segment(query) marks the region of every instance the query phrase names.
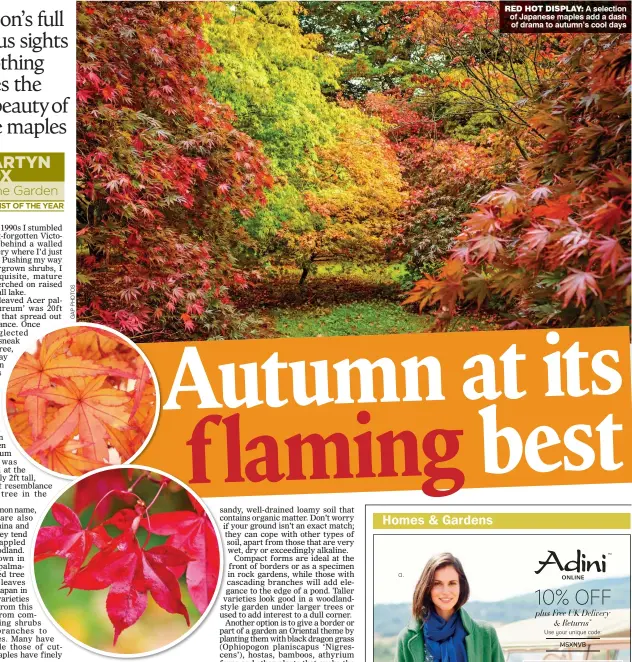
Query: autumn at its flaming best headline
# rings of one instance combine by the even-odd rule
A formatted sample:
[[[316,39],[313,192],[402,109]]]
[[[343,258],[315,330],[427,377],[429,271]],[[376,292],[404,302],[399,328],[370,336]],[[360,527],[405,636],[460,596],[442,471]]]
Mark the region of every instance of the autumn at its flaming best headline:
[[[425,476],[420,488],[429,496],[445,496],[457,492],[465,483],[465,474],[453,464],[464,441],[464,431],[459,425],[436,427],[419,435],[411,430],[384,430],[376,434],[369,428],[371,413],[361,406],[353,411],[356,434],[335,432],[324,435],[317,431],[297,432],[280,441],[268,434],[259,434],[246,441],[241,439],[242,412],[204,414],[187,433],[192,462],[191,484],[208,483],[207,461],[219,437],[225,445],[226,483],[384,478]],[[196,346],[186,346],[162,410],[180,410],[179,394],[192,393],[199,399],[197,410],[241,409],[248,410],[261,406],[276,409],[292,403],[301,407],[408,402],[444,402],[442,365],[435,356],[411,357],[397,363],[385,356],[371,362],[367,358],[345,359],[332,364],[328,360],[284,362],[275,351],[263,362],[218,365],[222,384],[213,386]],[[512,427],[497,428],[497,403],[480,408],[486,474],[509,474],[523,459],[533,472],[583,471],[598,463],[602,470],[614,473],[624,465],[616,458],[615,447],[623,428],[610,413],[594,426],[583,424],[572,425],[561,433],[546,425],[535,427],[525,439]],[[622,385],[618,351],[606,349],[589,356],[576,341],[565,352],[555,351],[544,357],[547,369],[547,397],[581,397],[588,394],[606,396],[619,392]],[[470,357],[463,366],[466,377],[461,390],[467,400],[519,400],[527,395],[519,386],[519,365],[527,359],[513,343],[500,357],[499,365],[490,355],[482,354]],[[547,342],[554,346],[559,340],[559,333],[549,332]],[[557,454],[553,462],[549,451],[542,457],[542,450],[557,447]],[[290,393],[280,386],[282,380],[291,379]],[[587,389],[581,386],[587,372],[590,376]]]

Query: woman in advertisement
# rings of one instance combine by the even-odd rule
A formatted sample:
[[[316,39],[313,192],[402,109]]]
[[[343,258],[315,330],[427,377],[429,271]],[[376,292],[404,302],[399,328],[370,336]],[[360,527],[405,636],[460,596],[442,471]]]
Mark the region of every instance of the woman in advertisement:
[[[491,625],[473,620],[463,608],[469,597],[469,584],[460,561],[449,553],[442,553],[432,557],[427,563],[415,588],[412,607],[413,617],[408,627],[399,634],[396,662],[504,662],[504,657],[496,632]]]

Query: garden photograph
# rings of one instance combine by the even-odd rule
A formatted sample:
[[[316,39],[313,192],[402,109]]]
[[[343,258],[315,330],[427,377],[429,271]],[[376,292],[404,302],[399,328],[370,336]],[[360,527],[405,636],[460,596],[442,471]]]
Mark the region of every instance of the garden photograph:
[[[499,31],[498,2],[347,2],[78,2],[77,11],[77,318],[107,326],[139,342],[332,336],[629,325],[630,274],[630,40],[626,34],[507,34]]]

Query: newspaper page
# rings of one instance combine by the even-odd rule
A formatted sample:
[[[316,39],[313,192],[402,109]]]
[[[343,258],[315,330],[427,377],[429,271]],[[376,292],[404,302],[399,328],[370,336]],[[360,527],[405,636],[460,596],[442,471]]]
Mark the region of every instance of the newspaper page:
[[[630,352],[630,2],[617,0],[528,3],[516,1],[86,2],[23,0],[0,8],[0,660],[92,660],[160,655],[160,659],[441,662],[539,662],[545,660],[630,660],[631,473]]]

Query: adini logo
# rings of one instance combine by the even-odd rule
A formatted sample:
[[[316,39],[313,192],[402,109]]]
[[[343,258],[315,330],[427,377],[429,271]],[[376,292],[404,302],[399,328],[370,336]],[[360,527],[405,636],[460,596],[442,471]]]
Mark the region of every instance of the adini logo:
[[[601,554],[601,560],[588,560],[586,555],[582,551],[578,549],[575,558],[561,560],[556,551],[552,550],[548,550],[548,557],[544,560],[539,562],[540,567],[533,572],[540,574],[546,567],[551,566],[557,567],[559,571],[565,572],[582,573],[589,572],[594,569],[597,572],[606,572],[606,554]]]

